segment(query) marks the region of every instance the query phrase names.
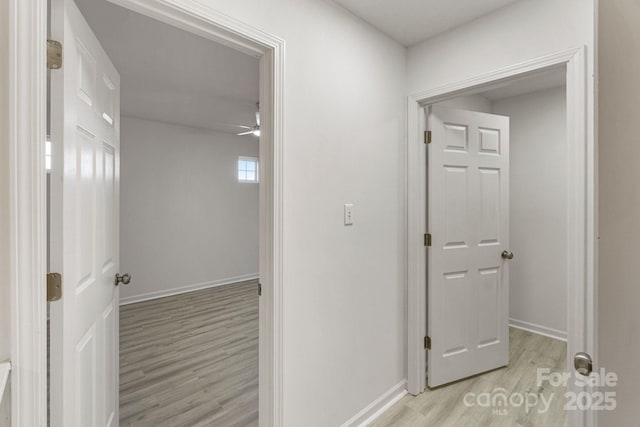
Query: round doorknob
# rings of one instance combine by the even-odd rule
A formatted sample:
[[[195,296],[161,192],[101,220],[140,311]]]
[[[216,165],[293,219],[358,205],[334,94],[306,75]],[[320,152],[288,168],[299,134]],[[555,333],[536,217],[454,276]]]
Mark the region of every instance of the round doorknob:
[[[125,284],[123,285],[129,284],[131,279],[131,275],[127,273],[122,275],[118,273],[118,274],[115,275],[115,285],[117,286],[120,284]]]
[[[505,250],[504,250],[501,255],[503,259],[507,259],[509,260],[513,259],[514,256],[512,252]]]

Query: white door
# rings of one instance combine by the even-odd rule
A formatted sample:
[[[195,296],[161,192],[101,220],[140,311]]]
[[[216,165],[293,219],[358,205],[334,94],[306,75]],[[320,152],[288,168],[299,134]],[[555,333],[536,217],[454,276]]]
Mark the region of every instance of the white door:
[[[509,249],[509,118],[474,112],[433,107],[428,119],[432,137],[428,150],[428,231],[431,235],[431,245],[428,249],[428,330],[432,348],[428,351],[428,386],[434,387],[508,364],[508,261],[502,257],[502,252]]]
[[[58,427],[118,426],[118,314],[118,291],[114,279],[119,267],[119,173],[120,84],[119,75],[73,1],[69,0],[51,0],[51,38],[63,43],[63,64],[61,69],[51,71],[51,135],[53,150],[51,193],[51,270],[62,273],[63,295],[61,300],[51,303],[51,426]]]

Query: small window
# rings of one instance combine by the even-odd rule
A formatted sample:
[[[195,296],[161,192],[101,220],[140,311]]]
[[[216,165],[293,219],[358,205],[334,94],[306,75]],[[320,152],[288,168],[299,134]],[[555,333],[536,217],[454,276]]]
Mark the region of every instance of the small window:
[[[259,178],[258,159],[249,157],[239,157],[238,162],[238,181],[248,183],[259,183]]]

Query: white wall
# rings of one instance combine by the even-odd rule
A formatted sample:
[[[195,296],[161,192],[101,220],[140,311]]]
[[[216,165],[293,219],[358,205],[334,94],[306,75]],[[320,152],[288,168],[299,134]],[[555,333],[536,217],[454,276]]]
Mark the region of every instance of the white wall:
[[[284,415],[286,426],[331,426],[340,425],[406,377],[405,264],[404,157],[406,69],[406,49],[334,4],[319,0],[272,0],[240,2],[233,0],[202,0],[207,4],[234,18],[286,39],[284,159],[284,357],[286,365],[284,381]],[[343,203],[355,204],[355,224],[349,228],[342,225]],[[0,31],[5,37],[9,27],[2,25]]]
[[[448,83],[455,82],[520,62],[565,49],[587,46],[588,52],[589,76],[593,70],[594,20],[594,0],[522,0],[463,26],[456,28],[409,48],[408,55],[408,88],[410,93],[431,89]],[[593,86],[589,84],[589,100],[593,99]]]
[[[599,303],[598,319],[599,336],[597,365],[618,374],[619,382],[611,391],[616,392],[617,406],[616,411],[598,411],[599,426],[621,426],[637,424],[640,401],[640,371],[636,368],[640,349],[640,277],[638,273],[640,230],[640,142],[640,80],[640,4],[635,0],[601,0],[599,4],[599,28],[598,32],[599,54],[598,62],[599,86],[598,124],[599,130]]]
[[[317,0],[270,0],[241,2],[234,0],[203,0],[202,2],[232,17],[286,39],[284,159],[284,357],[286,365],[284,381],[284,415],[286,426],[333,426],[341,424],[406,377],[405,264],[404,157],[406,69],[406,49],[333,3]],[[355,225],[343,227],[343,203],[355,204]],[[9,26],[1,25],[1,39],[6,40]]]
[[[423,90],[563,48],[584,45],[593,46],[593,0],[526,0],[410,49],[408,65],[409,85],[406,81],[405,49],[332,3],[315,0],[272,0],[241,2],[233,0],[202,0],[227,15],[286,39],[284,183],[284,354],[286,366],[284,382],[284,416],[286,426],[338,426],[406,376],[404,171],[405,91]],[[355,224],[351,228],[342,226],[342,204],[355,203]],[[591,48],[588,55],[591,72],[593,57]]]
[[[223,13],[281,37],[286,41],[284,136],[284,342],[284,420],[286,426],[339,426],[406,377],[405,263],[404,156],[406,73],[404,48],[332,2],[312,0],[270,0],[241,2],[236,0],[202,0]],[[354,203],[355,223],[350,227],[343,226],[343,207],[345,203]]]
[[[259,157],[258,139],[250,135],[241,137],[224,133],[123,116],[121,124],[121,208],[120,271],[130,273],[133,278],[129,286],[122,286],[120,292],[121,304],[187,291],[204,285],[234,282],[258,276],[258,254],[259,184],[239,183],[237,179],[237,156]]]
[[[567,172],[566,103],[565,87],[559,87],[508,98],[493,102],[493,113],[510,117],[510,250],[516,255],[510,263],[510,316],[512,324],[566,339],[567,289]]]

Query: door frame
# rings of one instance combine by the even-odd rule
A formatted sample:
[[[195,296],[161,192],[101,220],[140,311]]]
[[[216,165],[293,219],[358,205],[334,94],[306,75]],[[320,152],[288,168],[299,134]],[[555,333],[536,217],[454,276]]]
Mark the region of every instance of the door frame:
[[[584,351],[590,354],[597,366],[597,330],[596,325],[597,283],[597,150],[592,115],[589,109],[593,102],[588,95],[586,46],[554,53],[432,89],[412,94],[408,97],[407,169],[408,245],[407,276],[408,280],[407,301],[408,324],[407,329],[407,391],[415,395],[423,392],[426,387],[426,351],[423,344],[427,331],[427,291],[426,250],[422,236],[427,232],[426,215],[427,190],[426,186],[426,146],[423,142],[423,131],[427,129],[423,111],[426,106],[462,95],[472,94],[554,68],[566,67],[568,169],[568,242],[567,367],[571,366],[575,352]],[[595,425],[594,412],[570,412],[569,425]]]
[[[47,419],[47,395],[46,256],[46,176],[44,158],[44,143],[46,134],[47,72],[46,68],[47,0],[9,0],[9,141],[10,209],[11,357],[13,366],[11,384],[12,426],[45,426]],[[259,267],[263,293],[260,298],[259,379],[259,425],[264,426],[282,426],[283,354],[283,126],[285,40],[232,18],[193,0],[107,0],[119,5],[248,54],[260,59],[260,97],[262,129],[260,143],[261,181],[260,190],[260,244]]]

